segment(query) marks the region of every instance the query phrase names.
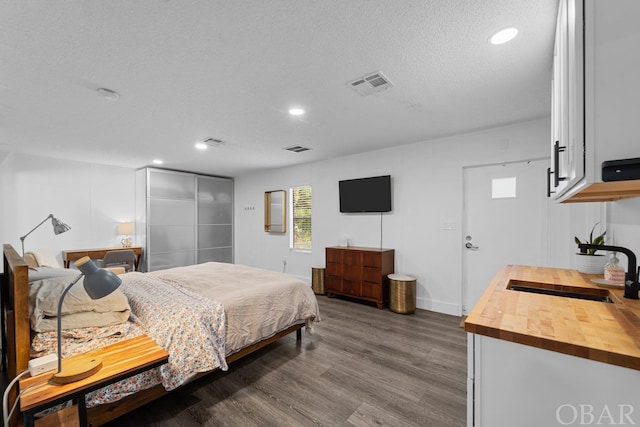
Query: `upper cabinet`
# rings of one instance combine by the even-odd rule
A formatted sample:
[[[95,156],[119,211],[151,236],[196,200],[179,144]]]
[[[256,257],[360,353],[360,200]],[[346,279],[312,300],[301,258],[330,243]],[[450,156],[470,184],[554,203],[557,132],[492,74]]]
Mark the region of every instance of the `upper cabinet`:
[[[640,81],[637,76],[640,65],[640,29],[635,21],[640,12],[640,2],[636,0],[599,1],[595,0],[560,0],[554,52],[552,96],[551,165],[549,172],[549,190],[557,200],[564,202],[608,201],[640,196],[640,181],[602,182],[602,163],[606,161],[640,157],[640,144],[635,124],[640,117]]]
[[[584,156],[585,152],[584,139],[584,115],[581,107],[584,103],[583,77],[584,69],[582,26],[582,19],[575,19],[583,15],[582,2],[572,0],[561,0],[558,13],[554,52],[552,90],[552,131],[550,184],[557,197],[572,188],[584,178],[585,172]]]

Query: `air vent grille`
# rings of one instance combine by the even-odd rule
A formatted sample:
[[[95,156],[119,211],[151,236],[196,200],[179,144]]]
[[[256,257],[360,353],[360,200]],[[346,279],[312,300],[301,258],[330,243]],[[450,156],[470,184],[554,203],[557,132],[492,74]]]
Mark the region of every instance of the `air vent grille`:
[[[394,86],[394,85],[382,72],[378,71],[379,72],[372,73],[346,83],[350,87],[362,96],[368,96],[382,91]]]
[[[283,149],[289,151],[293,152],[298,153],[310,150],[310,148],[305,147],[298,145],[294,145],[289,147],[287,147]]]

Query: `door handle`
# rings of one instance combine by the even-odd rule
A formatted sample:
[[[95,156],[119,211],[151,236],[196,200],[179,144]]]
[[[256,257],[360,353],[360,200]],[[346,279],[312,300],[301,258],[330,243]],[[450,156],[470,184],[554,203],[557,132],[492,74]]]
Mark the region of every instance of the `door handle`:
[[[478,246],[474,246],[471,242],[467,242],[465,245],[465,246],[467,249],[476,250],[480,248]]]
[[[558,187],[560,182],[567,180],[567,177],[560,177],[560,161],[559,157],[561,152],[565,152],[567,147],[559,145],[559,141],[555,141],[554,146],[554,169],[552,173],[554,174],[554,187]]]
[[[551,168],[547,168],[547,196],[548,198],[552,196],[550,195],[555,193],[555,191],[551,191],[551,175],[555,173],[551,171]]]

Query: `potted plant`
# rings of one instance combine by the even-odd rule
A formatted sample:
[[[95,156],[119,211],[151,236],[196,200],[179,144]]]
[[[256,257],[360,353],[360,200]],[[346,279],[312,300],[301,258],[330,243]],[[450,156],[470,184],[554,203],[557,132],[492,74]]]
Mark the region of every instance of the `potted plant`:
[[[579,272],[590,274],[603,274],[605,266],[608,260],[607,256],[604,254],[597,254],[597,249],[587,249],[587,253],[579,252],[576,255],[576,267]],[[595,230],[599,223],[596,223],[590,232],[588,240],[582,242],[577,236],[573,238],[577,245],[584,243],[596,245],[603,245],[605,241],[606,230],[601,234],[594,237]]]

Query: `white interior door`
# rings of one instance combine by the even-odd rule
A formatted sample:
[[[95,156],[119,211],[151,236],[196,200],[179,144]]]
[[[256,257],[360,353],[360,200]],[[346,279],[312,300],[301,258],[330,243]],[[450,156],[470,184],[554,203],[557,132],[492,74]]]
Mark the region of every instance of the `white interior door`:
[[[463,258],[463,273],[462,308],[463,314],[468,314],[500,268],[508,264],[533,265],[546,265],[547,260],[548,220],[547,212],[549,200],[546,196],[546,169],[550,160],[545,159],[476,167],[464,168],[464,197]]]

